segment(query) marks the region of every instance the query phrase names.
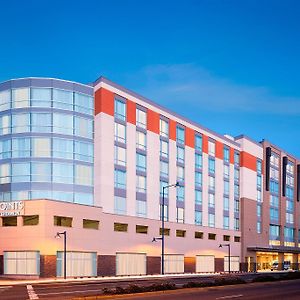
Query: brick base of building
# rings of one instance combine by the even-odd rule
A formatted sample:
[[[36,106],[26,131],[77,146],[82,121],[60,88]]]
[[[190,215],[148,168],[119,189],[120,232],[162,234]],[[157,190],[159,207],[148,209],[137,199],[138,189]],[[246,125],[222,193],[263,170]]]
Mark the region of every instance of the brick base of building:
[[[224,272],[224,258],[215,258],[215,272]]]
[[[97,268],[97,276],[116,276],[116,256],[114,255],[98,255]]]
[[[161,273],[161,259],[159,255],[159,257],[151,256],[147,256],[146,271],[148,276],[149,275],[156,275]]]
[[[195,273],[196,271],[196,258],[194,257],[184,257],[184,272],[187,273]]]
[[[41,255],[40,258],[40,277],[50,278],[52,277],[56,277],[56,256],[54,255]]]

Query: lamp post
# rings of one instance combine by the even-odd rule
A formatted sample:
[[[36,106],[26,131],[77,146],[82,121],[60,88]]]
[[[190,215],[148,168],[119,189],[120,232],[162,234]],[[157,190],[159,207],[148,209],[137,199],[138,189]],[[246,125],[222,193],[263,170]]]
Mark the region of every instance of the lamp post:
[[[160,240],[162,241],[161,246],[161,274],[164,275],[164,264],[165,246],[165,240],[164,235],[165,237],[164,230],[164,216],[165,196],[165,189],[168,189],[172,187],[179,187],[179,182],[176,182],[176,184],[166,185],[168,186],[163,186],[162,202],[161,219],[162,217],[162,228],[161,237],[153,238],[152,242],[157,242],[155,241]]]
[[[220,243],[219,248],[222,248],[224,246],[228,247],[228,272],[230,275],[231,270],[230,266],[231,262],[231,253],[230,244],[221,244]]]
[[[54,237],[57,238],[61,238],[61,235],[65,236],[64,237],[64,279],[66,279],[66,275],[67,271],[66,267],[66,263],[67,257],[66,259],[67,250],[66,252],[67,236],[67,232],[65,231],[61,232],[57,232],[56,236]]]

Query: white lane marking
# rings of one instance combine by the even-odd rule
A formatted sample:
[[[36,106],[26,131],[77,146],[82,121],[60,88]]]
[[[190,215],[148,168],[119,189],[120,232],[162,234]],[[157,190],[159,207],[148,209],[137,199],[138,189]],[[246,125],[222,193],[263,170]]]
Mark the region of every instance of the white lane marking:
[[[11,286],[1,286],[0,289],[7,289],[13,287]]]
[[[219,299],[230,299],[242,297],[244,296],[241,294],[238,295],[233,295],[220,297],[216,298],[216,300]]]
[[[27,289],[28,295],[30,300],[34,300],[39,299],[39,298],[35,292],[32,286],[33,285],[27,285]]]

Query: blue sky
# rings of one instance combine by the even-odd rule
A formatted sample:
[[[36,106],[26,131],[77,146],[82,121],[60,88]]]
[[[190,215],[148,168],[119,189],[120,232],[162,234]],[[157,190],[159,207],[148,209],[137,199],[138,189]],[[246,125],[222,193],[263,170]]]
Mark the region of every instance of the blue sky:
[[[102,75],[222,134],[236,135],[243,133],[259,141],[264,138],[270,141],[300,158],[300,54],[300,1],[294,0],[218,0],[176,1],[162,0],[140,1],[126,0],[70,1],[44,0],[28,1],[2,1],[1,8],[0,81],[12,78],[31,76],[45,76],[62,78],[82,82],[90,82]]]

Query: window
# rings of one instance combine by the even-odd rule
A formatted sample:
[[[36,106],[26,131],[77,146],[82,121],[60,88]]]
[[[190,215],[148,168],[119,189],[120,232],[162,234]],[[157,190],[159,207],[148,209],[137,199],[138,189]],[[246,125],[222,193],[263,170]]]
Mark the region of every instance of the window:
[[[215,214],[209,213],[208,216],[208,226],[211,227],[215,227]]]
[[[115,118],[125,121],[126,121],[126,104],[122,101],[123,100],[115,99],[115,105],[114,112]]]
[[[146,178],[145,176],[137,175],[136,179],[137,177],[136,186],[137,192],[146,193]]]
[[[8,164],[0,164],[0,182],[1,184],[5,183],[9,183],[11,181],[10,172],[10,166],[12,165]]]
[[[163,140],[160,140],[160,156],[166,158],[168,158],[169,148],[168,142]]]
[[[229,182],[228,181],[224,181],[224,195],[229,195]]]
[[[230,236],[228,235],[223,235],[223,241],[230,241]]]
[[[209,158],[208,163],[209,169],[209,173],[214,174],[215,174],[215,160],[213,158]]]
[[[202,167],[202,156],[201,154],[197,154],[196,152],[195,157],[195,168],[197,169],[201,169]]]
[[[229,211],[229,198],[227,197],[223,197],[223,210],[228,211]]]
[[[6,227],[13,226],[17,226],[17,217],[15,216],[11,216],[13,217],[2,217],[2,226]]]
[[[261,189],[262,183],[262,179],[261,175],[257,175],[257,188],[260,189]]]
[[[224,162],[229,163],[230,161],[230,149],[226,146],[224,146],[223,152],[224,158]]]
[[[52,142],[53,141],[52,145],[53,149],[52,155],[56,158],[73,159],[73,140],[54,138],[53,138]],[[75,144],[75,159],[82,160],[86,160],[85,155],[84,157],[85,151],[84,153],[85,145],[89,143],[87,143],[76,141]],[[83,155],[81,157],[81,150]]]
[[[182,202],[184,201],[184,197],[185,191],[183,186],[181,186],[176,189],[177,197],[177,201],[182,201]]]
[[[136,233],[147,234],[148,232],[148,226],[140,225],[136,225]]]
[[[213,208],[215,207],[215,195],[211,193],[209,193],[208,196],[208,207]]]
[[[136,125],[139,127],[146,129],[147,124],[146,117],[146,112],[138,108],[136,110]]]
[[[240,162],[240,156],[239,152],[235,151],[234,154],[234,162],[235,166],[239,166]]]
[[[53,132],[67,135],[73,135],[73,116],[68,114],[65,114],[53,113]]]
[[[170,234],[170,229],[166,228],[165,227],[163,232],[162,228],[160,228],[159,233],[161,236],[164,231],[164,236],[169,236]]]
[[[72,227],[72,222],[73,218],[72,217],[58,216],[54,216],[54,224],[55,226]]]
[[[22,114],[13,114],[12,117],[12,133],[16,133],[29,132],[30,130],[30,114],[28,113],[24,113]]]
[[[208,154],[212,156],[215,156],[215,142],[211,140],[209,140],[208,143]]]
[[[122,223],[114,223],[114,231],[119,232],[127,232],[128,230],[128,224]]]
[[[115,174],[114,178],[115,182],[114,184],[115,188],[126,189],[126,171],[117,169],[115,169]]]
[[[196,134],[195,137],[195,150],[201,152],[202,152],[202,136],[198,134]]]
[[[195,175],[195,185],[199,187],[203,186],[202,185],[202,174],[201,172],[197,172],[196,170]]]
[[[195,238],[198,239],[203,239],[203,232],[196,231],[195,234]]]
[[[229,229],[229,217],[227,216],[223,216],[223,228],[225,229]]]
[[[234,187],[234,196],[235,198],[239,198],[239,185],[235,184]]]
[[[168,221],[169,219],[169,209],[167,205],[164,205],[164,209],[164,213],[162,213],[162,209],[163,207],[161,204],[160,207],[160,220],[162,220],[162,216],[164,215],[164,221]]]
[[[234,203],[234,212],[239,213],[239,207],[240,205],[239,200],[235,200]]]
[[[122,124],[116,123],[116,121],[114,125],[115,127],[115,141],[123,143],[126,143],[126,126]]]
[[[94,109],[94,101],[93,97],[87,95],[76,93],[74,93],[75,111],[91,115],[93,115]]]
[[[12,92],[12,107],[15,108],[19,108],[28,107],[29,105],[29,95],[30,93],[29,88],[20,88],[18,89],[13,89]]]
[[[262,161],[261,160],[257,160],[257,173],[260,174],[262,173]]]
[[[59,163],[55,163],[57,162],[53,163],[53,182],[64,183],[68,184],[72,184],[73,183],[74,175],[73,164]]]
[[[184,230],[176,230],[176,237],[185,237],[186,235],[186,231]]]
[[[88,229],[94,229],[98,230],[99,228],[99,222],[100,221],[96,220],[83,219],[83,228]]]
[[[177,143],[184,145],[185,143],[185,131],[183,127],[177,126],[176,129],[176,139]]]
[[[74,156],[75,154],[75,159],[78,160],[88,162],[93,162],[94,152],[94,147],[93,143],[86,142],[80,141],[75,141],[75,151]],[[61,155],[65,156],[65,158],[72,158],[73,153],[70,151],[73,149],[73,145],[72,141],[68,140],[64,140],[60,140],[64,142],[59,146],[61,151],[60,152]],[[54,145],[54,141],[53,139],[53,143]]]
[[[4,111],[5,110],[10,109],[11,97],[11,90],[8,90],[0,92],[0,111]]]
[[[230,173],[229,174],[230,170],[229,165],[224,165],[224,168],[223,173],[224,179],[229,179]]]
[[[56,108],[68,110],[73,110],[73,92],[64,90],[57,89],[53,89],[53,107]]]
[[[263,232],[261,230],[261,222],[259,221],[257,221],[257,227],[256,225],[257,233],[261,234],[259,233]]]
[[[177,162],[184,163],[184,148],[177,146]]]
[[[202,191],[198,190],[195,190],[195,204],[202,205]]]
[[[167,188],[163,188],[166,187],[168,184],[168,182],[164,181],[160,181],[160,197],[164,196],[163,195],[163,191],[164,189],[164,194],[165,198],[168,198],[169,194],[169,189]],[[0,166],[1,168],[1,164]]]
[[[180,166],[177,166],[177,181],[184,181],[185,177],[184,175],[185,171],[184,172],[184,167]]]
[[[234,230],[239,230],[240,228],[240,222],[239,218],[234,218]]]
[[[11,181],[14,182],[30,182],[30,164],[29,162],[27,163],[13,163],[11,168],[12,172]]]
[[[142,150],[146,150],[146,134],[142,132],[138,131],[136,133],[136,146],[137,148]]]
[[[4,159],[12,157],[11,156],[11,141],[10,139],[8,140],[1,140],[0,143],[0,159]]]
[[[211,176],[209,176],[209,190],[214,191],[215,189],[215,177]]]
[[[195,224],[198,225],[202,225],[202,211],[195,211]]]
[[[294,218],[293,213],[290,213],[286,212],[286,223],[291,224],[295,223],[294,222]]]
[[[270,211],[270,219],[273,221],[279,221],[279,212],[277,208],[272,208],[271,206]]]
[[[276,240],[280,238],[280,226],[276,225],[270,225],[269,228],[269,238],[272,240]]]
[[[93,120],[87,119],[80,117],[75,116],[74,118],[75,126],[75,130],[74,134],[78,136],[84,137],[92,139],[93,137]]]
[[[51,139],[49,138],[32,138],[32,156],[39,157],[50,157],[51,155]]]
[[[147,202],[145,201],[137,200],[136,203],[136,215],[139,217],[147,217]]]
[[[208,239],[211,240],[216,240],[216,234],[212,233],[208,233]]]
[[[0,134],[4,135],[5,134],[9,134],[11,131],[10,116],[8,115],[2,115],[4,116],[0,116]]]
[[[239,180],[239,169],[236,169],[235,167],[234,172],[234,178],[235,182],[238,182]]]
[[[114,199],[114,211],[116,214],[125,215],[126,213],[126,198],[122,197],[115,196]]]
[[[34,182],[51,182],[51,163],[49,162],[32,162],[31,165],[31,181]]]
[[[31,128],[32,132],[51,132],[52,128],[52,123],[51,114],[49,113],[32,113],[31,116]]]
[[[177,207],[176,210],[176,219],[177,223],[184,223],[184,208],[181,208]]]
[[[270,195],[270,205],[274,207],[279,207],[279,200],[278,196],[272,195]]]
[[[79,185],[92,186],[93,184],[93,170],[92,166],[82,165],[76,164],[75,167],[75,183]]]
[[[115,147],[115,154],[114,163],[121,166],[126,166],[126,149],[122,147],[116,146]]]
[[[146,172],[146,156],[142,154],[138,153],[136,153],[136,169],[140,171]]]
[[[164,120],[165,119],[160,119],[160,135],[164,137],[168,138],[169,134],[169,126],[168,121]]]
[[[234,242],[240,242],[241,238],[238,236],[234,236]]]
[[[160,161],[160,176],[168,178],[169,174],[169,166],[168,162],[162,161]]]
[[[262,206],[261,205],[257,205],[257,217],[261,217],[262,210]]]

